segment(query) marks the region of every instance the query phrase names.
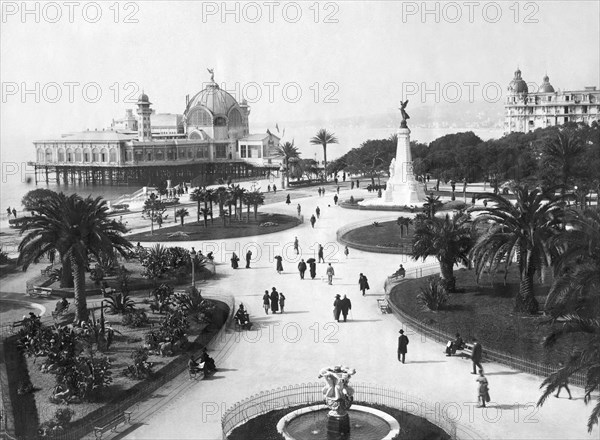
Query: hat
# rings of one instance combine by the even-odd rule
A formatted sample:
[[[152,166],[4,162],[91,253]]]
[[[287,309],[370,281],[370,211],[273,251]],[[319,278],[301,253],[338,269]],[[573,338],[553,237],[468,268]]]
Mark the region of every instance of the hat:
[[[337,298],[340,298],[340,295],[338,294],[337,293],[335,297]]]
[[[404,330],[401,329],[399,332],[400,334],[404,334]]]

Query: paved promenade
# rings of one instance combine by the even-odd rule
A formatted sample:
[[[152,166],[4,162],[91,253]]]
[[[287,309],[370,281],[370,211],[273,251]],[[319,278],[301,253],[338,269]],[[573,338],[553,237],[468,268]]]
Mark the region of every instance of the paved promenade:
[[[317,381],[319,368],[340,363],[357,369],[357,373],[352,380],[389,386],[421,397],[427,401],[447,408],[455,420],[476,430],[491,439],[598,439],[598,430],[588,436],[586,422],[591,408],[584,406],[581,389],[572,386],[574,400],[552,398],[540,410],[534,405],[540,394],[540,378],[491,363],[484,364],[493,401],[487,409],[476,408],[476,383],[468,360],[444,356],[442,345],[424,338],[404,326],[410,339],[406,364],[400,364],[396,357],[396,340],[402,324],[394,315],[381,315],[375,298],[382,297],[384,279],[402,263],[408,269],[425,264],[413,262],[402,256],[367,253],[351,249],[347,260],[335,236],[336,230],[346,224],[371,218],[390,217],[388,212],[346,210],[333,205],[333,194],[295,199],[293,190],[291,206],[279,203],[263,207],[262,211],[295,213],[299,202],[307,219],[318,205],[322,214],[314,229],[308,223],[284,232],[256,237],[208,242],[190,242],[196,249],[213,250],[217,263],[218,281],[210,281],[201,287],[209,295],[233,295],[237,303],[244,302],[255,325],[255,330],[241,333],[229,329],[210,351],[219,369],[215,376],[203,381],[189,381],[186,373],[140,406],[134,416],[136,425],[123,436],[130,439],[221,439],[220,417],[227,408],[246,397],[281,386]],[[295,235],[300,240],[301,258],[316,258],[317,243],[324,245],[326,261],[332,262],[335,272],[333,285],[329,286],[324,279],[325,264],[318,264],[316,280],[300,280],[296,268],[298,262],[292,246]],[[286,295],[285,314],[266,315],[262,307],[262,294],[273,286]],[[347,323],[333,321],[332,306],[335,294],[345,294],[352,300],[352,310]],[[251,269],[230,269],[229,260],[232,250],[242,258],[249,247],[256,258]],[[358,276],[361,271],[369,278],[371,289],[364,298],[358,290]],[[342,190],[340,198],[365,197],[365,190]],[[276,274],[274,258],[277,254],[284,256],[284,273]]]

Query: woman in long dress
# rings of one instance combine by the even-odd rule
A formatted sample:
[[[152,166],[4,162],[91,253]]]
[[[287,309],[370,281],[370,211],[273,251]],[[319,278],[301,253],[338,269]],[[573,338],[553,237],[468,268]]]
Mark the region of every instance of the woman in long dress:
[[[283,272],[282,259],[282,257],[280,256],[276,256],[273,258],[275,258],[277,262],[276,265],[276,269],[279,274],[282,272]]]

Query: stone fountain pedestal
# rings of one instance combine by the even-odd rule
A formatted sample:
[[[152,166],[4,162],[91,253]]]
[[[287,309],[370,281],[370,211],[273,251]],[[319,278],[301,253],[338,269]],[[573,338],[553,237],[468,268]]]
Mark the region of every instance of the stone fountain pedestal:
[[[327,423],[327,433],[328,439],[337,440],[345,436],[349,435],[350,431],[350,419],[348,414],[340,416],[329,413]]]
[[[397,130],[397,145],[396,156],[390,167],[390,177],[383,198],[384,204],[399,205],[416,205],[424,202],[426,197],[422,185],[416,179],[413,172],[413,166],[410,148],[410,129],[406,127],[402,127]]]

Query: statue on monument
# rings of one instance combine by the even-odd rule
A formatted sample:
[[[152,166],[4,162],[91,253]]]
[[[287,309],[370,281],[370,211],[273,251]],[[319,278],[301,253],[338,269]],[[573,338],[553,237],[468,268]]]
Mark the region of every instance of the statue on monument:
[[[354,392],[353,388],[349,386],[349,381],[351,376],[356,373],[356,370],[340,366],[335,366],[322,369],[319,374],[318,378],[325,378],[326,384],[322,391],[327,405],[330,409],[330,415],[339,416],[343,416],[352,405]]]
[[[399,108],[401,112],[402,118],[401,124],[401,128],[407,128],[407,120],[411,118],[405,110],[406,107],[409,101],[407,100],[403,102],[402,101],[400,102],[401,106]]]
[[[214,82],[214,69],[208,68],[207,67],[207,71],[210,73],[211,77],[211,82]]]

